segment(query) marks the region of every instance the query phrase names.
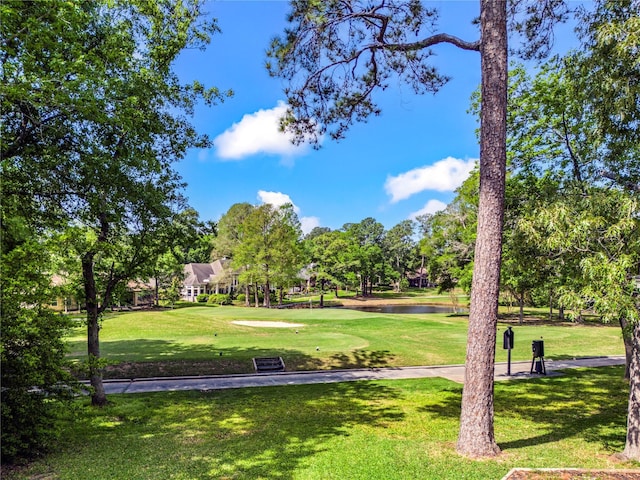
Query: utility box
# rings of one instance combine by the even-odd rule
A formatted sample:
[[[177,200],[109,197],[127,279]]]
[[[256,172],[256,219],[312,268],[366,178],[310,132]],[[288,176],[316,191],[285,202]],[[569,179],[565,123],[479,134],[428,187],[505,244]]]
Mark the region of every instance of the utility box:
[[[530,373],[534,373],[541,374],[546,375],[546,368],[544,362],[544,342],[541,340],[533,340],[532,343],[532,350],[533,356]]]
[[[533,341],[532,342],[532,349],[533,357],[535,358],[539,358],[544,357],[544,341],[540,340],[535,340]]]

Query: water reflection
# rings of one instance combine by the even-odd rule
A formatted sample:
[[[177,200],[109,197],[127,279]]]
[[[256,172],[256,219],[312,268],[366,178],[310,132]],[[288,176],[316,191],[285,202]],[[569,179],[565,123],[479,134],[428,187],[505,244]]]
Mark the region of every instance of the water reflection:
[[[466,308],[447,306],[421,305],[384,305],[382,306],[345,306],[340,308],[354,309],[359,311],[380,313],[403,314],[414,314],[437,313],[447,313],[451,314],[458,313],[468,313]]]

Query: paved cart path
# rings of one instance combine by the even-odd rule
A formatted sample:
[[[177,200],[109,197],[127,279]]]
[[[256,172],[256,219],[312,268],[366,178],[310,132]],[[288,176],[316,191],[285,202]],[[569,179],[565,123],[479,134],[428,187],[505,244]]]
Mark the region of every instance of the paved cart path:
[[[164,377],[137,379],[104,380],[106,394],[136,393],[170,391],[199,390],[203,391],[222,389],[303,384],[329,383],[364,380],[411,379],[433,377],[442,377],[460,383],[464,381],[464,365],[450,365],[446,366],[426,366],[366,369],[312,371],[210,376],[186,377]],[[625,356],[604,356],[596,357],[577,358],[569,360],[545,360],[546,376],[559,375],[561,370],[572,368],[625,365]],[[511,362],[511,375],[507,375],[507,362],[495,363],[495,381],[545,377],[531,372],[532,361]]]

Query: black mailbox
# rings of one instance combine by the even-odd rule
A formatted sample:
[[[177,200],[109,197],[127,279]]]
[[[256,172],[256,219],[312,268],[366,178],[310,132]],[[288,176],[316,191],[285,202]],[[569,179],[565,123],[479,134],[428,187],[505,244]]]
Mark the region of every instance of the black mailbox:
[[[532,343],[532,347],[533,357],[535,358],[539,358],[544,357],[544,342],[541,340],[534,340]]]
[[[512,327],[508,327],[508,329],[504,331],[503,338],[503,349],[508,350],[510,350],[514,348],[514,333],[512,329]]]

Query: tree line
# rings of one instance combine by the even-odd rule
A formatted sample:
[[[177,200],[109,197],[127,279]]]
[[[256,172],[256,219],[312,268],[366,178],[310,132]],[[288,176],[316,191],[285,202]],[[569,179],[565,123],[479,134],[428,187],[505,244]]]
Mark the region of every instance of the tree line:
[[[343,287],[358,291],[362,295],[371,295],[373,285],[394,285],[396,291],[406,287],[406,274],[420,268],[418,246],[415,236],[417,223],[411,220],[405,220],[387,231],[382,224],[371,218],[367,218],[358,223],[345,224],[341,229],[333,230],[326,227],[317,227],[303,237],[299,221],[291,203],[277,207],[270,204],[255,206],[248,203],[240,203],[232,206],[221,218],[217,224],[217,235],[212,238],[213,248],[211,258],[230,257],[232,267],[238,271],[240,283],[245,290],[247,305],[251,296],[250,286],[260,286],[265,293],[277,288],[281,303],[283,291],[299,285],[304,278],[311,279],[323,294],[326,287]],[[270,306],[269,295],[264,294],[264,306]],[[257,288],[253,288],[253,295],[257,296]]]

